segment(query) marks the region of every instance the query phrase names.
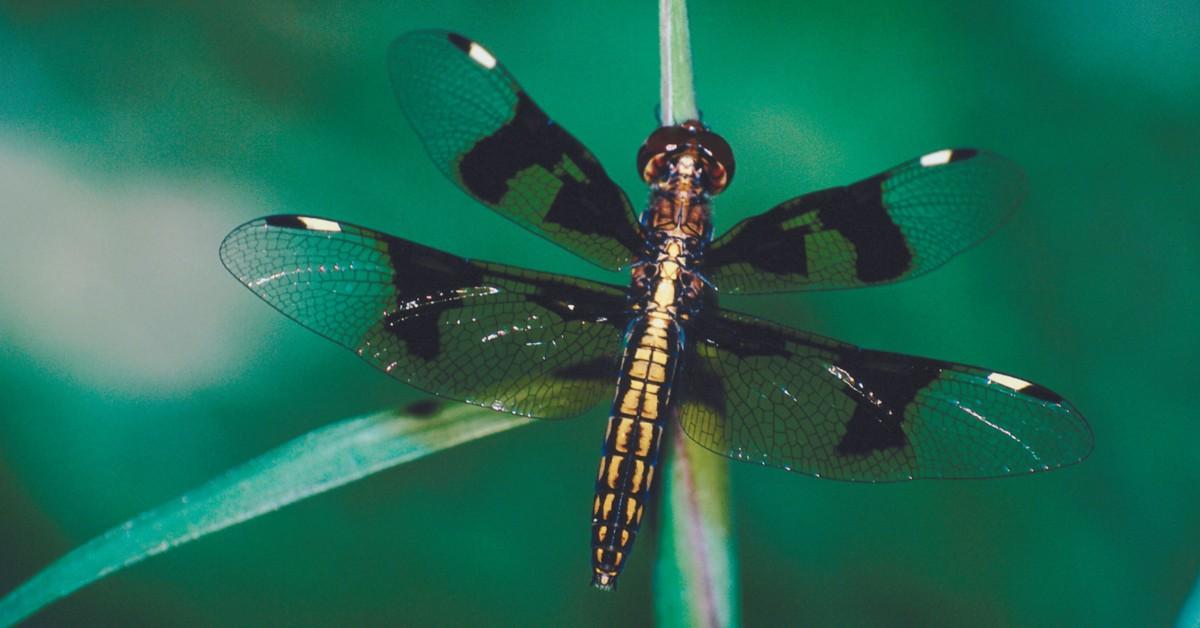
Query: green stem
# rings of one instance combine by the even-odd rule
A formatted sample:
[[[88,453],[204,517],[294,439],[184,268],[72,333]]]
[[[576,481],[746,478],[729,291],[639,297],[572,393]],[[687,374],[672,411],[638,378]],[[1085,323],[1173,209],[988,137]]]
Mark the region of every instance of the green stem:
[[[734,626],[739,624],[739,590],[730,505],[729,463],[727,459],[707,451],[686,437],[677,425],[665,454],[660,547],[655,570],[656,623],[660,626]],[[684,0],[660,0],[660,55],[662,66],[662,124],[666,126],[698,117],[693,85],[686,5]]]
[[[1200,628],[1200,580],[1198,580],[1192,592],[1186,602],[1177,620],[1176,628]]]
[[[739,624],[739,590],[729,497],[729,471],[727,459],[705,450],[675,428],[665,464],[660,549],[655,575],[656,623],[660,626],[701,626],[706,627],[735,626]]]
[[[660,0],[660,14],[661,125],[668,126],[690,119],[698,119],[693,80],[686,0]]]

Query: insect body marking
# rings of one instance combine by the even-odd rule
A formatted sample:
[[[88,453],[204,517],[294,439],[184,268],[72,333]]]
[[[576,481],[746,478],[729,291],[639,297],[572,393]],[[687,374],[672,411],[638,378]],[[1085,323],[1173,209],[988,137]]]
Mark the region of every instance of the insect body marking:
[[[713,172],[719,170],[721,189],[732,172],[713,165],[712,156],[693,143],[675,141],[661,152],[642,150],[646,160],[642,167],[651,189],[649,203],[640,220],[646,240],[642,254],[633,269],[629,295],[631,319],[627,332],[619,379],[597,477],[592,529],[593,585],[603,589],[612,589],[639,529],[659,458],[665,425],[662,417],[669,416],[676,372],[685,352],[684,323],[697,312],[707,287],[696,270],[705,246],[711,237],[710,191],[714,186]]]

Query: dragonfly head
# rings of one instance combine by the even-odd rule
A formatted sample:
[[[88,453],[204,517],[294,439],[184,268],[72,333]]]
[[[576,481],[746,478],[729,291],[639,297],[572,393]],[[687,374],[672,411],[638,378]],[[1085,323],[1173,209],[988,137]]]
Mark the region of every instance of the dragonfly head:
[[[689,120],[677,125],[661,127],[654,131],[643,144],[637,155],[637,167],[644,181],[649,183],[676,169],[681,159],[688,156],[689,166],[698,163],[700,176],[710,194],[717,194],[724,190],[732,180],[735,168],[732,150],[724,139],[711,131],[698,120]]]

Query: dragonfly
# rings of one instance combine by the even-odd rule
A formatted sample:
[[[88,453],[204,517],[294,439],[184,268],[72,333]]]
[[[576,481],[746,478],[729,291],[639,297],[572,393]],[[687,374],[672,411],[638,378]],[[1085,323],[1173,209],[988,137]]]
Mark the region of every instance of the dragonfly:
[[[356,354],[394,379],[436,395],[528,417],[555,419],[576,416],[608,400],[611,404],[594,491],[591,530],[592,585],[612,590],[631,552],[658,469],[665,431],[675,425],[702,447],[727,457],[819,477],[862,482],[991,477],[1046,471],[1080,461],[1092,450],[1093,434],[1078,410],[1050,388],[992,369],[863,348],[719,307],[718,295],[866,287],[910,279],[935,269],[990,234],[1021,203],[1025,179],[1017,165],[993,153],[969,148],[939,149],[850,185],[799,195],[712,237],[712,198],[728,187],[736,172],[731,146],[703,123],[695,119],[653,130],[636,155],[636,169],[650,190],[641,215],[591,152],[541,109],[488,49],[467,37],[444,31],[419,31],[399,37],[389,49],[389,74],[398,102],[437,168],[472,198],[532,232],[603,268],[631,275],[625,286],[466,258],[343,221],[300,215],[271,215],[236,227],[220,245],[220,259],[234,277],[278,311]]]

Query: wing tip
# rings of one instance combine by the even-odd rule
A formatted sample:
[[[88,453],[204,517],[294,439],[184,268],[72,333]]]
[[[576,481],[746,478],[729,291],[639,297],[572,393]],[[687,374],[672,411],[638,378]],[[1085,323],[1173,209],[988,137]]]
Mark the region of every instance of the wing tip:
[[[456,32],[440,29],[422,29],[403,33],[392,40],[388,50],[388,61],[393,71],[408,64],[407,55],[423,45],[431,43],[435,45],[449,44],[485,68],[492,69],[498,65],[497,59],[478,41]]]
[[[285,229],[334,234],[344,231],[349,225],[340,221],[317,217],[292,214],[278,214],[256,218],[243,223],[232,230],[222,239],[218,249],[218,256],[226,270],[244,284],[246,279],[240,274],[237,262],[240,256],[234,254],[234,248],[240,239],[248,232],[258,229],[270,228]]]

